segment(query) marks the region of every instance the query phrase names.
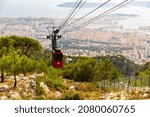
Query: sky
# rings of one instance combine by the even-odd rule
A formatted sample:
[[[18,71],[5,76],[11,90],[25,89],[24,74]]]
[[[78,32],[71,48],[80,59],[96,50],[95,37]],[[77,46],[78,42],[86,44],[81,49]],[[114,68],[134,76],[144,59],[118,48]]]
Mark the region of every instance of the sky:
[[[67,13],[68,10],[67,7],[65,12],[65,8],[61,8],[57,7],[57,5],[62,3],[69,2],[75,2],[78,0],[0,0],[0,17],[9,17],[30,16],[39,16],[56,17],[57,15],[61,17],[65,16]],[[126,14],[130,13],[134,13],[143,12],[141,11],[147,12],[146,9],[142,8],[144,9],[139,8],[141,10],[138,10],[138,8],[131,8],[125,9],[123,8],[117,11],[124,12],[126,12]],[[87,0],[87,2],[96,3],[107,1],[108,0]],[[125,0],[110,0],[113,2],[117,3]],[[141,0],[133,0],[136,1],[143,1]],[[150,0],[142,0],[145,1],[150,1]]]
[[[78,0],[0,0],[0,17],[30,17],[28,16],[44,17],[59,18],[66,17],[68,13],[71,9],[67,8],[57,7],[57,5],[62,3],[69,2],[75,2]],[[127,22],[129,22],[139,24],[139,23],[142,25],[150,25],[150,8],[142,7],[134,7],[129,4],[128,7],[125,7],[118,10],[114,13],[134,14],[138,15],[140,16],[136,19],[133,19]],[[74,17],[79,17],[90,11],[92,9],[83,9]],[[87,2],[96,3],[107,1],[108,0],[87,0]],[[105,9],[101,9],[99,10],[90,16],[90,17],[95,16],[104,10]],[[111,0],[112,2],[117,3],[124,1],[125,0]],[[150,0],[133,0],[133,2],[136,1],[149,1],[150,3]],[[142,21],[143,19],[144,21],[144,22]]]

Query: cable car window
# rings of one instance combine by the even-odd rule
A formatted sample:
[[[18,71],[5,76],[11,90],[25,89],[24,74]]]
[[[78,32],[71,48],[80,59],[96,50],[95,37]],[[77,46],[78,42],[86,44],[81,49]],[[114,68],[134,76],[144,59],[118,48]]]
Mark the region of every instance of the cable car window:
[[[54,56],[54,60],[57,61],[62,61],[63,59],[63,54],[56,54],[55,52]]]

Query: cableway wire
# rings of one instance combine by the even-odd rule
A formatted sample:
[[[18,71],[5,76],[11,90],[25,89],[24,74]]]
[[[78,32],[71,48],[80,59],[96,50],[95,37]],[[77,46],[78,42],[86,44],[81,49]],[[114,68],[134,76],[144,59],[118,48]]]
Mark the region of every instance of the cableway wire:
[[[134,0],[126,0],[122,2],[113,7],[99,15],[88,21],[70,30],[75,30],[86,26],[95,21],[111,13],[115,11],[121,7],[122,7],[127,4],[128,4]]]
[[[61,30],[66,24],[70,19],[70,18],[74,13],[79,6],[82,2],[82,0],[80,0],[79,4],[77,1],[77,4],[71,13],[67,19],[66,17],[66,19],[62,25],[60,26],[59,30]]]
[[[74,9],[77,4],[78,4],[79,0],[77,0],[70,11],[65,19],[59,27],[61,27],[70,15]]]
[[[74,21],[67,25],[65,26],[69,26],[81,20],[87,16],[94,12],[106,4],[112,0],[108,0],[96,8],[85,15]]]
[[[85,4],[87,1],[88,0],[85,0],[80,6],[76,12],[72,15],[70,19],[72,19],[79,11]],[[67,21],[67,23],[68,23],[68,22]],[[66,25],[65,24],[65,26],[66,26]]]

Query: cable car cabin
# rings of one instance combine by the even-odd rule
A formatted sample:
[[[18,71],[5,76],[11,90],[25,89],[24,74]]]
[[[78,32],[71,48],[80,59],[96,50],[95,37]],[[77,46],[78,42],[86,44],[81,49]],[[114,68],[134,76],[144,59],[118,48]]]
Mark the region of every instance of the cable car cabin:
[[[63,68],[64,63],[63,62],[63,52],[62,54],[61,50],[55,50],[53,53],[53,67],[56,68]]]

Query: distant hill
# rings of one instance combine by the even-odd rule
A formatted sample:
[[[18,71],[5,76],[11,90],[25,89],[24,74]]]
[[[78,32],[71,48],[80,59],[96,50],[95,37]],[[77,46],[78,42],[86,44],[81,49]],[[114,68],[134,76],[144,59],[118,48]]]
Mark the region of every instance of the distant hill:
[[[99,59],[106,59],[104,58],[110,59],[110,60],[122,73],[126,76],[134,75],[132,74],[140,70],[141,66],[136,64],[132,61],[128,59],[123,56],[119,55],[115,56],[111,56],[97,57]]]
[[[136,6],[150,8],[150,1],[134,1],[127,6]],[[66,2],[64,3],[56,5],[59,7],[72,8],[74,6],[75,2]],[[102,5],[101,1],[100,3],[87,3],[81,8],[94,8],[100,5],[101,3]],[[116,5],[115,3],[109,3],[104,6],[102,7],[110,7]]]

